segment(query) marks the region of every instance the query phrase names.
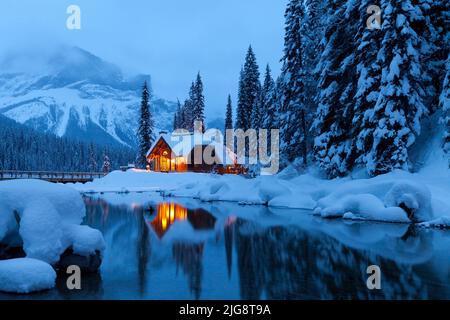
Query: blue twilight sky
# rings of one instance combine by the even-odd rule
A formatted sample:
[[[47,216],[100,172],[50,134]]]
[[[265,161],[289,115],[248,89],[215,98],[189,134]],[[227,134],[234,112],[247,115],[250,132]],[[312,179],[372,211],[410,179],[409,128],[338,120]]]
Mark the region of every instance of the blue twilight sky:
[[[118,65],[128,73],[147,73],[152,75],[154,93],[163,98],[175,100],[178,96],[182,102],[186,97],[190,84],[199,70],[203,74],[205,85],[205,93],[207,105],[206,115],[210,119],[223,115],[228,93],[232,94],[234,105],[236,100],[239,72],[249,44],[253,45],[262,73],[266,63],[270,64],[275,74],[279,74],[283,43],[284,13],[287,0],[83,0],[0,0],[0,52],[5,53],[13,49],[17,51],[44,50],[54,44],[76,45]],[[81,7],[81,30],[71,30],[66,29],[67,7],[73,3]]]

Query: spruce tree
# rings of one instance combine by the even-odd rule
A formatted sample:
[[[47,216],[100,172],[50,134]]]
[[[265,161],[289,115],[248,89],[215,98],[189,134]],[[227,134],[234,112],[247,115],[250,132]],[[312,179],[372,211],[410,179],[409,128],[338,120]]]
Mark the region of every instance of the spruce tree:
[[[270,130],[276,128],[275,123],[275,119],[277,112],[276,108],[275,83],[273,79],[271,74],[271,70],[269,65],[267,64],[265,74],[264,81],[261,92],[262,124],[261,123],[262,128]]]
[[[194,82],[192,82],[191,85],[189,92],[189,96],[184,105],[184,107],[185,129],[190,131],[192,132],[194,128],[195,115],[194,112],[196,96],[196,86]]]
[[[193,121],[201,121],[202,123],[203,129],[202,127],[203,132],[205,131],[204,120],[204,115],[205,101],[203,93],[203,83],[199,72],[196,79],[196,80],[194,84],[193,91],[192,104],[193,102]]]
[[[413,1],[421,11],[422,17],[414,21],[413,25],[415,30],[420,31],[419,35],[425,40],[421,48],[420,52],[424,73],[422,77],[426,76],[425,88],[425,103],[428,107],[430,113],[435,112],[439,107],[439,94],[442,90],[442,85],[444,81],[445,73],[445,65],[449,53],[450,35],[450,1],[446,0],[420,0],[418,1]]]
[[[357,46],[356,56],[355,60],[357,76],[357,89],[354,100],[354,106],[355,110],[352,125],[354,132],[355,143],[353,144],[356,164],[366,166],[366,155],[370,152],[373,142],[373,133],[376,126],[376,122],[372,116],[379,93],[381,81],[381,68],[377,59],[378,54],[381,45],[383,32],[376,19],[371,22],[370,28],[364,24],[360,24],[356,38],[361,40]],[[361,15],[359,20],[364,21],[367,17],[366,9],[372,4],[372,0],[362,0],[359,9]]]
[[[258,86],[256,99],[254,101],[252,109],[251,122],[251,127],[256,130],[260,129],[262,125],[263,116],[262,103],[262,98],[261,89],[259,85]]]
[[[153,131],[153,121],[150,110],[150,94],[147,82],[145,82],[142,91],[142,96],[140,110],[140,118],[138,131],[139,147],[136,162],[137,167],[142,169],[146,167],[147,163],[146,155],[150,148],[154,140]]]
[[[252,121],[253,109],[260,93],[259,68],[252,47],[250,46],[247,53],[243,70],[241,73],[239,87],[238,110],[237,114],[236,127],[245,131],[252,127]]]
[[[408,147],[414,143],[416,136],[420,134],[420,121],[428,111],[423,102],[425,93],[424,86],[425,72],[422,61],[421,50],[426,44],[421,36],[422,24],[425,20],[419,6],[414,2],[410,0],[401,1],[385,0],[382,7],[383,17],[383,38],[381,48],[378,54],[378,62],[381,68],[381,81],[380,92],[373,112],[369,115],[372,123],[376,125],[373,135],[373,146],[367,157],[367,168],[370,175],[377,175],[389,172],[395,169],[408,169]]]
[[[246,124],[247,119],[245,118],[244,101],[244,91],[245,93],[244,86],[244,70],[245,69],[241,68],[239,79],[238,92],[238,101],[236,119],[235,128],[243,128]]]
[[[444,139],[443,146],[444,150],[449,156],[449,161],[450,159],[450,54],[447,59],[446,68],[446,75],[443,84],[443,88],[442,92],[440,96],[440,104],[443,113],[442,120],[444,127]],[[450,161],[449,163],[450,166]]]
[[[225,128],[224,133],[226,133],[226,130],[231,129],[233,129],[233,121],[232,108],[232,104],[231,95],[228,95],[228,99],[226,109],[225,123],[224,130]]]
[[[354,97],[356,89],[356,68],[354,67],[355,55],[358,40],[354,36],[360,23],[358,7],[354,1],[338,0],[330,0],[327,6],[329,10],[327,15],[329,19],[325,33],[324,49],[319,62],[318,107],[313,124],[313,129],[316,135],[314,142],[314,152],[315,158],[319,165],[327,174],[331,178],[347,174],[354,164],[352,120],[354,115]]]
[[[307,143],[309,126],[307,117],[309,116],[305,108],[305,96],[304,87],[305,73],[303,61],[302,25],[304,17],[304,4],[303,0],[291,0],[288,5],[285,15],[285,38],[282,75],[284,86],[281,126],[280,128],[282,141],[281,148],[283,163],[291,162],[302,156],[304,165],[307,165]]]
[[[323,50],[323,44],[324,32],[327,21],[327,15],[323,14],[326,10],[327,1],[321,0],[304,0],[306,10],[304,14],[301,37],[302,35],[303,51],[303,67],[304,71],[303,78],[305,103],[305,109],[310,116],[313,117],[317,109],[317,91],[318,81],[316,71],[320,56]],[[313,138],[310,134],[307,142],[310,147],[313,143]],[[309,124],[313,119],[309,119]]]

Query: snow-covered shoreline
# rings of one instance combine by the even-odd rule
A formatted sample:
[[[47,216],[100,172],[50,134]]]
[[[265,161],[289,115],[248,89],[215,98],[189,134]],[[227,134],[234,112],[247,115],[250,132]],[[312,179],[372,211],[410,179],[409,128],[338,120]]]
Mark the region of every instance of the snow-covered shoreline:
[[[410,173],[400,170],[373,178],[345,178],[330,180],[321,179],[312,174],[298,175],[292,168],[286,170],[275,176],[260,176],[254,179],[249,179],[235,175],[215,175],[195,173],[162,173],[131,170],[124,172],[116,171],[101,179],[85,184],[76,184],[70,186],[83,193],[126,192],[157,192],[166,197],[182,197],[193,198],[208,202],[217,201],[229,201],[249,205],[265,205],[273,207],[314,210],[315,214],[324,217],[338,217],[346,219],[407,223],[420,221],[422,226],[431,226],[450,227],[448,223],[450,215],[450,182],[450,171],[446,170],[440,172],[435,170],[418,173]]]

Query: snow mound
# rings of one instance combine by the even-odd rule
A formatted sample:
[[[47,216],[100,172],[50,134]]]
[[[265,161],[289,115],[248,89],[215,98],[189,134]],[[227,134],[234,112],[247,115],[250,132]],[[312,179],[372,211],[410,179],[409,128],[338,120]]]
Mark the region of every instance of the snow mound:
[[[35,259],[25,258],[19,258],[21,259],[0,260],[0,291],[12,293],[20,293],[24,294],[32,292],[46,290],[54,287],[55,284],[56,274],[52,267],[47,263]]]
[[[67,240],[68,241],[66,245],[69,244],[72,248],[74,253],[83,256],[88,256],[93,253],[97,250],[103,252],[105,248],[105,242],[102,234],[99,230],[93,229],[87,226],[83,225],[65,225],[64,229],[64,233]]]
[[[346,219],[365,220],[372,220],[390,222],[421,222],[431,220],[433,213],[431,202],[431,194],[427,187],[411,181],[406,181],[390,179],[380,176],[379,178],[369,179],[352,180],[345,183],[336,190],[318,200],[314,213],[323,217],[341,217]]]
[[[402,181],[394,184],[390,190],[387,193],[384,200],[385,205],[389,207],[401,207],[406,211],[410,220],[416,222],[429,221],[432,217],[431,194],[429,189],[422,185],[408,181]]]
[[[28,258],[35,258],[53,264],[58,262],[62,253],[71,247],[76,253],[84,255],[95,254],[98,250],[101,254],[106,246],[101,233],[86,226],[80,226],[85,213],[85,206],[80,194],[74,189],[64,186],[36,180],[14,180],[0,182],[0,242],[4,240],[7,235],[15,232],[19,233],[23,241],[23,248]]]

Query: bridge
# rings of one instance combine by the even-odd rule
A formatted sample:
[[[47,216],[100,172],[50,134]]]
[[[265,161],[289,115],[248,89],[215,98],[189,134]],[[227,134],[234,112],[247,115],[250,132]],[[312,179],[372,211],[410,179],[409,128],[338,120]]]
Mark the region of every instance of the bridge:
[[[25,179],[37,179],[55,183],[85,183],[90,182],[97,178],[103,178],[107,173],[99,172],[62,172],[40,171],[24,171],[4,170],[0,172],[0,181],[4,180]]]

